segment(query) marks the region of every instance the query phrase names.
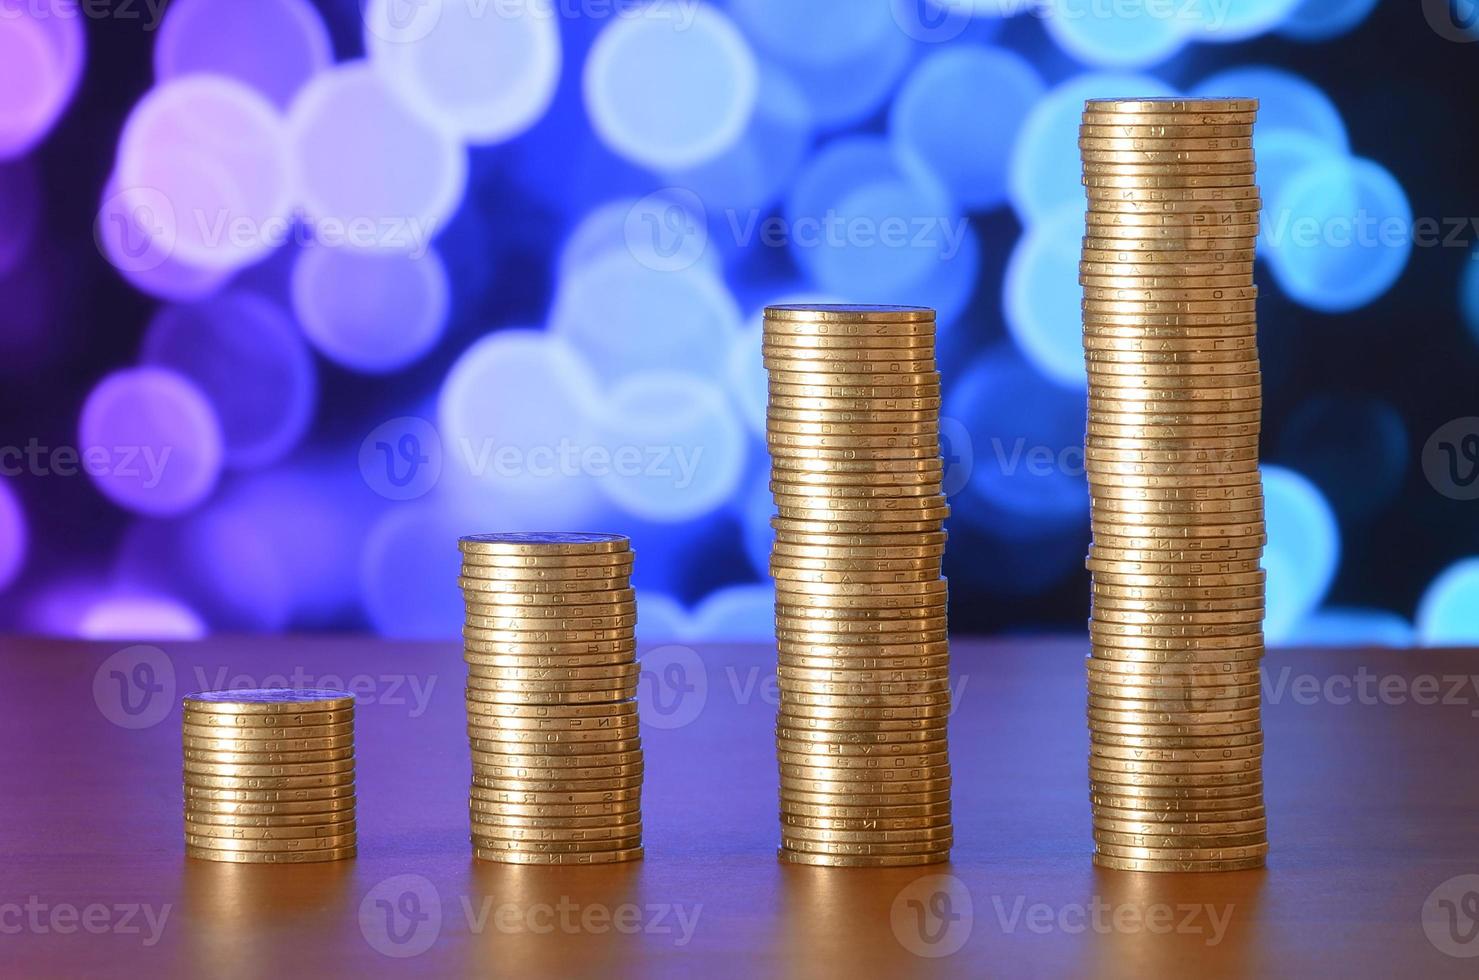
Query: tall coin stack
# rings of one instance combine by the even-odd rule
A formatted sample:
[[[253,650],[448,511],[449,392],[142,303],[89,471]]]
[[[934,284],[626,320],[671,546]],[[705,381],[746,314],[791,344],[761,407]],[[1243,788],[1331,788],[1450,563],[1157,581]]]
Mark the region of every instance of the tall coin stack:
[[[905,307],[773,306],[765,313],[763,354],[769,377],[768,437],[777,514],[771,567],[777,590],[781,860],[806,865],[878,867],[935,863],[948,859],[952,835],[946,726],[950,709],[945,582],[941,576],[946,511],[939,441],[940,380],[934,356],[935,316],[931,309]]]
[[[241,863],[304,863],[345,859],[356,854],[356,822],[354,776],[354,699],[339,691],[263,689],[199,693],[183,699],[183,739],[186,854],[195,859]]]
[[[461,583],[466,605],[464,656],[468,666],[466,701],[473,766],[470,811],[473,845],[477,858],[515,864],[605,864],[642,858],[640,798],[644,765],[638,730],[635,594],[629,582],[635,556],[625,535],[582,533],[511,533],[468,536],[459,541],[463,560]]]
[[[1089,209],[1081,263],[1083,330],[1090,393],[1085,454],[1092,501],[1092,654],[1087,663],[1091,791],[1096,865],[1135,871],[1214,871],[1261,867],[1268,849],[1263,798],[1259,666],[1262,658],[1265,578],[1260,566],[1265,530],[1258,453],[1261,407],[1253,270],[1260,203],[1251,141],[1258,102],[1249,99],[1087,101],[1079,134]]]

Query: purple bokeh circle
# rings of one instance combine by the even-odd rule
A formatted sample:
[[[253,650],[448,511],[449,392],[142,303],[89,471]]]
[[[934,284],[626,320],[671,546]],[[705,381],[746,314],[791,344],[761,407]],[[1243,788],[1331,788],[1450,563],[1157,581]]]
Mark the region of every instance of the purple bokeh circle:
[[[296,190],[286,129],[278,112],[262,95],[238,81],[211,75],[192,75],[157,86],[142,99],[125,123],[117,158],[118,207],[128,214],[151,216],[144,229],[167,256],[206,270],[235,270],[262,258],[291,237]]]
[[[103,379],[88,396],[82,412],[79,439],[80,462],[101,492],[119,506],[138,513],[161,516],[186,512],[205,500],[215,487],[223,464],[222,432],[213,407],[198,387],[177,373],[160,368],[146,367],[119,371]]]
[[[318,246],[303,250],[292,272],[293,308],[308,338],[322,354],[343,367],[365,373],[385,373],[405,367],[430,351],[441,337],[448,320],[450,301],[449,276],[436,250],[421,254]]]
[[[285,311],[266,297],[236,289],[197,304],[164,308],[154,317],[143,340],[141,362],[174,370],[194,382],[209,399],[221,424],[226,465],[237,468],[262,466],[278,460],[298,444],[311,422],[317,387],[313,358],[296,325]]]
[[[18,498],[8,482],[0,480],[0,591],[6,589],[18,576],[25,561],[28,542],[28,533],[25,516]]]
[[[286,109],[303,84],[333,63],[333,50],[325,24],[310,0],[172,0],[154,45],[155,79],[162,83],[188,74],[207,73],[225,76],[251,86],[281,109]]]
[[[0,159],[16,158],[29,152],[51,131],[75,92],[81,76],[86,45],[80,11],[72,0],[0,0]]]

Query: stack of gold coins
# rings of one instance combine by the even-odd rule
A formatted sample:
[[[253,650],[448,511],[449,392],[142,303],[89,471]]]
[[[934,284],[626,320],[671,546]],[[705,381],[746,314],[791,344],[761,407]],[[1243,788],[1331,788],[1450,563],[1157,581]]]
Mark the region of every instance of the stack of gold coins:
[[[321,690],[262,689],[209,692],[186,697],[183,702],[183,738],[186,853],[190,858],[240,863],[304,863],[352,858],[356,852],[354,769],[354,700],[348,693]]]
[[[1253,270],[1259,211],[1252,142],[1257,103],[1251,99],[1089,100],[1079,139],[1089,206],[1081,267],[1089,404],[1086,458],[1092,501],[1092,653],[1088,665],[1091,789],[1096,865],[1136,871],[1211,871],[1260,867],[1268,849],[1263,798],[1259,668],[1263,650],[1265,528],[1258,456],[1261,404]]]
[[[596,864],[634,860],[642,857],[640,800],[644,765],[638,729],[635,594],[629,582],[635,556],[625,535],[588,533],[513,533],[468,536],[459,541],[463,562],[460,582],[466,602],[465,657],[468,667],[466,698],[473,769],[470,809],[473,845],[477,858],[517,864]]]
[[[879,866],[928,864],[947,860],[952,839],[946,726],[950,709],[945,581],[941,576],[946,511],[939,441],[940,377],[935,367],[935,312],[920,307],[772,306],[765,313],[763,351],[769,379],[767,432],[777,513],[771,567],[777,590],[781,860],[806,865]]]

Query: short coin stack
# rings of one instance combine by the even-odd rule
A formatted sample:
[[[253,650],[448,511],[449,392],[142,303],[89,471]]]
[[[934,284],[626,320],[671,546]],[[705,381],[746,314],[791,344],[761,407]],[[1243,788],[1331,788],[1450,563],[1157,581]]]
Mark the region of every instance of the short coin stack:
[[[635,594],[629,583],[634,557],[628,538],[613,534],[569,533],[509,533],[462,537],[462,588],[466,603],[464,656],[468,666],[466,698],[473,769],[470,808],[473,844],[477,858],[517,864],[596,864],[634,860],[642,857],[640,800],[644,765],[638,730]]]
[[[183,739],[186,854],[191,858],[239,863],[303,863],[344,859],[356,854],[354,766],[354,698],[345,692],[314,690],[266,689],[207,692],[186,697],[183,702]]]
[[[1258,456],[1261,410],[1253,270],[1260,207],[1251,138],[1258,103],[1250,98],[1187,100],[1089,100],[1079,140],[1089,205],[1081,266],[1084,346],[1090,383],[1086,460],[1092,500],[1092,655],[1088,662],[1091,791],[1096,865],[1136,871],[1212,871],[1261,867],[1268,849],[1263,798],[1259,668],[1263,650],[1265,528]]]
[[[946,861],[953,838],[946,729],[950,708],[945,582],[941,576],[946,511],[939,441],[940,377],[935,367],[933,310],[907,307],[772,307],[765,312],[763,354],[769,377],[768,437],[776,511],[772,569],[777,589],[780,702],[777,725],[782,833],[781,860],[806,865],[877,867]]]

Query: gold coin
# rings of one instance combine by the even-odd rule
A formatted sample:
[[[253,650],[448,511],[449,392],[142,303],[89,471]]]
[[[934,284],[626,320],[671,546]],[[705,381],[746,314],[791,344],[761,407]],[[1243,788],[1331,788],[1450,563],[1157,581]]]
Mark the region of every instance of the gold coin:
[[[865,404],[879,410],[887,405],[915,400],[937,399],[941,394],[940,383],[922,384],[900,383],[896,378],[880,382],[846,383],[791,383],[771,377],[768,387],[768,405],[785,404],[784,399],[802,399],[806,402],[793,407],[823,407],[823,403]],[[921,407],[918,403],[911,406],[904,407]]]
[[[625,535],[598,533],[573,533],[516,532],[512,533],[467,535],[459,539],[459,549],[465,553],[485,555],[500,555],[565,556],[605,554],[630,551],[630,541]]]
[[[492,690],[480,688],[469,688],[466,692],[468,714],[474,714],[476,708],[486,705],[502,705],[525,704],[535,701],[548,706],[570,706],[607,704],[631,699],[635,694],[635,683],[619,687],[597,690],[540,691],[516,690]]]
[[[889,607],[871,606],[864,604],[830,606],[819,602],[807,603],[795,601],[778,602],[775,607],[778,615],[791,619],[834,621],[869,622],[927,618],[945,614],[946,597],[942,594],[931,601],[917,600]]]
[[[780,792],[780,806],[788,812],[800,812],[808,808],[843,814],[857,814],[883,810],[890,812],[912,812],[921,807],[951,807],[949,786],[925,792],[902,793],[893,792],[862,794],[813,793],[797,788],[782,788]]]
[[[612,851],[572,853],[523,853],[515,851],[488,849],[475,846],[474,855],[476,859],[513,864],[548,865],[582,865],[619,863],[640,860],[645,856],[642,846]]]
[[[222,851],[245,852],[279,852],[329,850],[354,846],[357,836],[352,832],[338,835],[267,840],[252,840],[207,836],[186,832],[185,837],[188,846]]]
[[[536,567],[481,565],[462,563],[461,574],[463,578],[513,583],[557,582],[563,584],[570,583],[618,581],[629,578],[630,564],[594,565],[582,564],[563,567]],[[607,587],[586,584],[580,591],[599,591]],[[506,587],[510,590],[526,586],[510,584]],[[624,584],[614,588],[628,588]]]
[[[183,724],[195,727],[208,728],[218,732],[221,737],[257,738],[271,736],[259,734],[259,730],[282,732],[296,732],[304,729],[352,725],[355,711],[351,708],[320,712],[260,713],[219,713],[186,707],[183,712]]]
[[[789,813],[782,809],[780,818],[783,830],[803,837],[807,832],[826,831],[838,833],[859,833],[917,831],[927,830],[936,831],[951,828],[951,817],[948,810],[943,814],[930,816],[855,818],[813,817]]]
[[[620,653],[579,656],[569,655],[554,657],[464,652],[464,663],[476,667],[535,669],[577,669],[621,666],[635,661],[635,649]]]
[[[870,485],[840,485],[772,480],[770,486],[775,499],[800,500],[827,503],[833,502],[854,507],[871,505],[875,501],[896,499],[915,500],[926,498],[936,501],[945,501],[938,485],[885,483]]]
[[[939,423],[939,409],[905,410],[872,410],[802,409],[773,406],[767,408],[767,422],[791,425],[804,424],[916,424]]]
[[[210,847],[189,845],[186,849],[186,856],[194,859],[234,863],[283,864],[311,863],[349,859],[356,856],[356,846],[304,851],[266,852],[230,851]]]
[[[1239,860],[1266,854],[1268,847],[1267,843],[1253,844],[1237,847],[1203,849],[1195,847],[1177,848],[1158,848],[1117,845],[1098,842],[1096,846],[1096,852],[1112,857],[1151,860],[1171,861],[1192,859],[1205,860]]]
[[[492,655],[549,657],[575,655],[591,657],[610,654],[632,655],[635,649],[635,637],[596,641],[576,642],[544,642],[520,640],[486,641],[464,639],[464,657],[470,655]]]
[[[479,853],[497,854],[506,852],[525,854],[553,854],[566,855],[600,853],[619,853],[640,845],[640,834],[606,840],[576,840],[562,841],[531,839],[516,840],[485,835],[473,828],[472,840]]]
[[[470,816],[478,823],[491,828],[501,827],[534,829],[571,830],[585,828],[618,830],[624,827],[641,826],[642,821],[640,811],[582,816],[558,817],[531,817],[503,814],[480,805],[475,809],[470,809]]]
[[[1094,864],[1107,869],[1123,871],[1155,872],[1204,873],[1262,869],[1266,863],[1265,857],[1261,856],[1239,859],[1211,860],[1146,860],[1123,858],[1097,853],[1092,856]]]
[[[505,730],[512,732],[539,732],[572,735],[579,733],[614,733],[635,730],[640,723],[636,710],[624,713],[592,716],[532,717],[526,715],[514,716],[479,716],[469,719],[469,731]]]
[[[1185,216],[1202,215],[1212,219],[1224,215],[1259,215],[1263,201],[1257,195],[1228,200],[1140,200],[1122,197],[1116,192],[1110,192],[1106,195],[1090,192],[1087,196],[1089,208],[1088,214],[1097,214]],[[1224,271],[1231,273],[1235,271],[1250,277],[1253,269],[1245,266],[1235,270],[1230,268]],[[1169,275],[1163,270],[1152,275]]]
[[[1251,285],[1253,281],[1252,266],[1243,263],[1195,262],[1149,263],[1129,261],[1125,262],[1080,262],[1080,285],[1111,287],[1125,284],[1124,288],[1184,288],[1188,286],[1236,285]]]
[[[1159,644],[1185,642],[1178,640],[1152,639],[1128,640],[1143,646],[1114,646],[1104,641],[1108,638],[1096,637],[1094,641],[1094,658],[1109,661],[1158,663],[1187,663],[1256,662],[1262,659],[1263,651],[1262,644],[1256,642],[1239,649],[1217,649],[1151,648],[1146,644]]]
[[[594,723],[603,718],[637,716],[637,704],[634,698],[625,698],[606,703],[596,703],[565,705],[531,704],[519,702],[506,704],[477,702],[466,704],[467,714],[498,718],[563,719],[587,719]]]
[[[863,621],[858,622],[809,618],[790,614],[777,614],[775,624],[778,631],[801,634],[827,642],[829,638],[843,637],[853,635],[887,635],[896,641],[899,635],[944,631],[946,624],[946,616],[942,606],[940,611],[931,615],[898,620]]]
[[[1171,270],[1176,266],[1213,264],[1251,269],[1256,252],[1254,245],[1212,239],[1196,240],[1195,248],[1187,248],[1185,243],[1179,242],[1164,248],[1153,248],[1154,242],[1139,241],[1131,243],[1111,242],[1102,247],[1086,243],[1080,251],[1080,270],[1091,263],[1103,263],[1113,265],[1160,266],[1166,270],[1158,274],[1174,274]],[[1193,320],[1182,325],[1193,325],[1199,321]]]
[[[298,820],[306,822],[353,814],[356,803],[354,796],[315,800],[272,802],[244,802],[203,798],[186,794],[185,802],[186,812],[196,814],[198,820],[211,816],[276,820],[287,822]]]
[[[1266,579],[1261,568],[1236,571],[1215,569],[1160,572],[1137,572],[1125,570],[1103,569],[1094,579],[1096,585],[1108,585],[1156,589],[1249,586],[1262,587]]]
[[[937,364],[932,349],[925,348],[894,352],[876,350],[863,352],[882,356],[857,356],[850,352],[785,351],[781,349],[762,346],[762,363],[772,375],[822,374],[826,376],[883,375],[889,378],[921,376],[920,381],[931,382],[937,379]],[[788,383],[798,383],[793,378]],[[788,380],[782,376],[776,380]]]
[[[1230,176],[1243,184],[1252,183],[1256,174],[1251,152],[1238,159],[1239,154],[1195,154],[1202,159],[1177,159],[1183,156],[1190,157],[1194,154],[1167,153],[1159,159],[1137,159],[1137,157],[1151,157],[1150,153],[1126,154],[1109,151],[1079,151],[1084,159],[1083,172],[1085,180],[1100,177],[1165,178],[1180,180],[1210,176]]]
[[[478,588],[464,589],[464,595],[468,600],[510,611],[527,611],[532,615],[544,615],[549,610],[590,606],[602,607],[626,604],[635,601],[635,590],[629,587],[606,591],[527,592],[516,586],[511,588],[494,581],[480,580]]]
[[[812,746],[804,746],[795,751],[789,751],[785,746],[777,745],[777,761],[783,768],[800,767],[826,771],[827,779],[862,778],[864,773],[870,774],[865,778],[882,779],[908,773],[904,778],[918,778],[922,772],[949,769],[949,753],[940,746],[933,746],[931,751],[918,751],[908,754],[864,755],[842,755],[819,751]]]
[[[1191,598],[1164,599],[1100,592],[1096,590],[1092,598],[1094,609],[1110,611],[1135,611],[1151,614],[1222,613],[1261,610],[1265,604],[1261,593],[1237,597],[1215,599],[1199,596]]]
[[[1170,136],[1160,135],[1149,137],[1116,133],[1105,134],[1093,131],[1087,132],[1081,126],[1078,138],[1079,149],[1095,151],[1116,151],[1129,154],[1141,151],[1163,152],[1172,151],[1186,151],[1204,153],[1215,151],[1251,152],[1253,148],[1251,128],[1228,134],[1206,134],[1201,132],[1188,136]]]
[[[808,717],[783,708],[777,712],[777,732],[807,733],[819,739],[846,740],[850,739],[923,738],[943,738],[948,721],[948,711],[931,717],[875,718],[850,719],[839,717]]]
[[[783,518],[825,521],[884,521],[896,516],[900,519],[910,521],[942,519],[949,514],[949,507],[943,496],[877,498],[868,500],[840,498],[801,498],[775,494],[777,513]]]
[[[1130,608],[1116,608],[1109,604],[1096,602],[1093,607],[1093,616],[1096,621],[1152,625],[1189,626],[1195,624],[1254,624],[1262,622],[1264,611],[1263,604],[1252,600],[1243,609],[1227,609],[1219,608],[1215,611],[1201,608],[1184,611],[1168,611],[1160,609]]]
[[[1090,744],[1091,757],[1111,762],[1118,761],[1183,764],[1205,762],[1262,761],[1263,747],[1261,742],[1243,746],[1196,749],[1151,749],[1138,747],[1108,746],[1100,744]]]
[[[348,798],[353,799],[355,792],[352,781],[312,786],[260,787],[218,786],[205,785],[214,777],[187,780],[183,787],[184,796],[188,799],[198,799],[216,802],[231,802],[253,804],[301,803],[311,801]]]
[[[948,699],[925,703],[895,703],[867,705],[811,704],[784,698],[778,708],[778,724],[782,721],[793,726],[811,723],[826,724],[874,725],[886,722],[917,724],[948,718],[952,711]]]
[[[1195,850],[1212,855],[1221,854],[1231,850],[1266,845],[1268,840],[1266,827],[1234,834],[1214,835],[1183,835],[1117,831],[1099,827],[1096,823],[1093,833],[1095,843],[1115,848],[1140,848],[1180,852]]]
[[[525,618],[519,615],[503,613],[496,609],[492,615],[483,614],[477,606],[469,605],[464,620],[467,627],[485,631],[495,631],[516,634],[560,635],[581,634],[579,638],[590,632],[604,633],[608,637],[634,629],[636,620],[635,611],[614,615],[574,616],[559,618]]]
[[[292,847],[304,846],[298,842],[326,838],[340,839],[353,836],[356,832],[356,825],[353,821],[331,824],[284,826],[255,826],[194,822],[187,813],[184,826],[187,836],[230,841],[282,842]]]
[[[187,721],[179,728],[185,738],[206,739],[216,742],[241,742],[241,751],[276,751],[268,746],[304,743],[311,745],[327,740],[326,745],[339,746],[337,739],[352,739],[356,728],[351,724],[318,724],[300,727],[222,726],[215,724],[191,724]]]
[[[900,730],[881,730],[877,728],[853,731],[793,726],[787,718],[777,722],[776,736],[778,744],[790,744],[792,751],[803,751],[802,746],[813,746],[820,750],[836,752],[840,754],[862,754],[868,752],[889,752],[907,746],[938,744],[943,747],[946,740],[946,727],[942,724],[933,724],[929,727],[913,727]]]
[[[307,752],[251,752],[225,751],[200,748],[185,744],[182,757],[188,761],[233,766],[292,765],[353,760],[353,747]]]
[[[550,807],[555,806],[581,807],[596,804],[636,804],[640,802],[641,788],[596,790],[592,791],[514,791],[502,790],[495,787],[485,788],[475,782],[470,789],[470,803],[479,802],[517,807],[526,806]],[[515,810],[508,811],[518,816]]]
[[[814,344],[798,345],[783,342],[777,343],[768,338],[762,341],[761,352],[764,359],[782,364],[804,361],[817,361],[829,364],[873,364],[879,362],[910,361],[933,361],[935,349],[933,342],[916,343],[914,338],[909,338],[911,346],[884,346],[849,344],[845,346],[819,346]]]
[[[919,396],[912,393],[885,397],[855,396],[831,397],[814,394],[788,395],[778,393],[772,390],[769,394],[768,411],[881,412],[938,412],[942,401],[938,392],[928,396]]]
[[[824,618],[875,618],[871,615],[876,612],[878,618],[898,618],[909,610],[928,611],[932,614],[944,606],[946,599],[944,587],[935,593],[880,595],[870,593],[858,595],[834,595],[809,591],[807,583],[784,581],[777,583],[777,608],[789,615],[813,615]]]
[[[1085,101],[1085,115],[1104,113],[1113,114],[1116,119],[1123,119],[1127,115],[1154,114],[1160,117],[1183,115],[1208,116],[1213,121],[1228,122],[1227,114],[1256,115],[1259,105],[1259,99],[1218,97],[1204,98],[1182,98],[1173,96],[1142,99],[1114,98],[1094,98]]]
[[[949,861],[949,850],[911,855],[878,855],[866,856],[802,853],[788,850],[784,847],[779,849],[778,856],[783,863],[828,867],[903,867],[943,863]]]
[[[913,561],[926,562],[939,560],[944,555],[944,542],[915,544],[894,544],[874,546],[864,545],[838,545],[818,544],[777,539],[772,546],[772,558],[782,558],[795,562],[823,561],[828,562]]]
[[[1181,799],[1133,795],[1114,798],[1112,804],[1091,799],[1091,809],[1095,819],[1124,823],[1140,822],[1186,828],[1199,824],[1210,824],[1265,819],[1267,814],[1261,794],[1195,799]]]
[[[482,554],[475,552],[462,552],[462,566],[502,568],[552,569],[581,567],[598,568],[610,568],[614,566],[630,567],[634,563],[635,555],[631,550],[617,552],[573,555],[558,554],[554,555],[523,554],[519,555],[497,554]],[[609,571],[604,574],[615,574]]]
[[[561,581],[555,580],[543,582],[522,581],[515,582],[476,578],[460,577],[456,582],[465,596],[481,595],[481,593],[536,596],[553,601],[562,600],[566,595],[585,596],[597,591],[616,592],[630,588],[630,577],[611,579],[576,579]]]
[[[887,534],[829,533],[814,531],[809,528],[801,529],[790,529],[782,528],[777,530],[774,546],[791,545],[812,548],[818,547],[833,548],[860,548],[943,547],[947,539],[947,533],[942,530],[927,532]]]
[[[875,856],[880,855],[893,856],[931,852],[948,848],[953,838],[893,844],[826,842],[798,838],[789,835],[782,829],[783,846],[786,850],[794,852],[852,856]]]
[[[318,828],[326,832],[333,832],[333,828],[353,827],[355,820],[355,812],[353,807],[338,811],[296,814],[278,814],[258,815],[219,812],[187,806],[185,812],[186,827],[208,827],[257,829],[284,828]]]
[[[829,437],[836,439],[856,438],[861,439],[873,439],[892,436],[913,439],[938,438],[939,426],[938,421],[907,423],[884,422],[880,423],[793,422],[770,419],[767,423],[767,431],[788,442],[791,436]]]
[[[252,753],[300,753],[329,752],[353,748],[353,734],[328,737],[289,739],[239,738],[233,732],[227,732],[228,737],[217,738],[186,733],[183,738],[183,747],[187,750],[211,752]],[[192,730],[198,726],[190,726]]]
[[[517,794],[530,802],[550,802],[543,797],[584,792],[591,797],[583,802],[594,802],[604,794],[624,792],[620,782],[628,777],[642,777],[645,771],[640,759],[634,763],[600,766],[588,758],[577,764],[569,761],[543,766],[524,764],[496,764],[490,761],[474,760],[471,787],[485,791]]]
[[[1119,548],[1106,546],[1095,543],[1090,546],[1090,560],[1098,562],[1115,562],[1133,565],[1154,562],[1215,562],[1258,561],[1262,555],[1262,546],[1237,549],[1230,548],[1224,549],[1215,548],[1201,549],[1182,548],[1178,549]]]
[[[568,853],[593,852],[628,849],[641,844],[642,828],[639,823],[607,828],[594,827],[582,828],[530,828],[484,823],[475,820],[470,822],[472,838],[482,848],[506,848],[518,851],[543,850]]]
[[[1081,137],[1144,139],[1228,138],[1236,137],[1252,139],[1253,123],[1233,124],[1186,124],[1166,123],[1150,125],[1081,125],[1079,132]]]
[[[795,519],[776,517],[771,520],[771,527],[781,534],[795,536],[806,535],[816,538],[839,540],[861,536],[884,537],[897,535],[928,534],[943,531],[943,520],[893,521],[826,521]]]
[[[812,801],[835,801],[854,805],[897,799],[904,794],[949,792],[950,780],[948,775],[911,779],[874,779],[840,780],[823,778],[824,771],[812,770],[816,775],[799,775],[787,771],[807,768],[782,766],[780,781],[782,794],[796,790]]]
[[[1157,211],[1153,212],[1106,210],[1089,210],[1085,217],[1086,234],[1091,236],[1116,237],[1124,230],[1131,238],[1151,237],[1147,230],[1154,229],[1159,231],[1158,237],[1177,239],[1184,237],[1256,237],[1260,226],[1259,210],[1194,211]]]
[[[1263,785],[1260,779],[1248,782],[1224,781],[1198,783],[1190,782],[1185,785],[1173,786],[1107,781],[1091,779],[1091,797],[1107,796],[1133,800],[1144,800],[1150,805],[1170,803],[1186,806],[1203,804],[1233,807],[1246,805],[1245,801],[1251,799],[1262,800]]]
[[[797,334],[778,329],[764,329],[762,339],[762,348],[782,352],[794,350],[842,351],[879,350],[890,351],[935,350],[935,337],[933,332],[918,334],[877,333],[833,335],[825,334]]]
[[[464,593],[466,614],[480,617],[498,619],[508,623],[530,624],[535,628],[543,628],[562,623],[606,622],[634,617],[636,608],[635,601],[594,604],[565,603],[560,605],[532,606],[525,604],[502,604],[484,602],[483,597],[489,593],[473,591]]]
[[[1128,663],[1116,660],[1102,660],[1094,656],[1085,659],[1086,669],[1098,674],[1120,674],[1148,678],[1156,676],[1198,678],[1204,675],[1237,675],[1245,672],[1256,675],[1261,669],[1258,664],[1239,661],[1196,663],[1172,663],[1152,664]]]
[[[831,828],[815,828],[782,822],[782,837],[789,847],[796,842],[848,845],[866,844],[873,845],[927,844],[932,845],[953,843],[953,827],[949,825],[889,830],[871,828],[862,830],[843,830]]]
[[[864,806],[824,803],[808,803],[784,796],[780,800],[782,819],[797,819],[815,822],[836,821],[907,820],[950,821],[951,815],[951,804],[946,793],[945,799],[932,802],[906,802],[885,806]],[[942,794],[928,794],[936,797]]]
[[[1111,778],[1131,777],[1138,779],[1144,776],[1205,776],[1235,774],[1255,774],[1262,771],[1262,758],[1222,760],[1206,762],[1163,762],[1159,761],[1122,759],[1090,755],[1090,773],[1107,775]]]
[[[339,691],[307,689],[268,688],[203,692],[186,696],[183,700],[184,710],[216,715],[291,715],[341,711],[353,712],[354,700],[352,695]]]
[[[570,732],[520,732],[502,729],[488,729],[480,734],[470,734],[469,743],[471,752],[492,755],[504,755],[523,758],[525,762],[538,766],[554,765],[553,757],[580,757],[638,751],[642,744],[636,727],[628,729],[587,732],[581,738]],[[596,765],[580,759],[578,765]]]
[[[243,779],[265,777],[314,777],[329,774],[353,774],[354,758],[350,757],[332,761],[281,763],[222,763],[199,760],[187,755],[183,761],[184,771],[188,779],[200,775]]]
[[[610,640],[633,640],[633,626],[591,629],[570,629],[504,628],[494,625],[500,621],[474,616],[463,629],[463,636],[467,639],[488,642],[561,643],[577,643]]]
[[[814,330],[820,332],[854,330],[869,333],[933,333],[936,315],[934,310],[925,307],[882,305],[836,304],[778,304],[765,307],[764,317],[768,330],[773,323],[778,328]]]
[[[1080,261],[1132,261],[1145,263],[1160,261],[1178,263],[1223,261],[1243,261],[1248,254],[1256,254],[1257,234],[1252,228],[1236,228],[1219,230],[1207,229],[1139,229],[1090,227],[1086,225],[1086,233],[1081,242]],[[1192,310],[1183,312],[1217,312]],[[1248,312],[1243,307],[1236,311]]]
[[[1086,362],[1103,365],[1182,365],[1224,363],[1257,366],[1258,354],[1252,338],[1200,341],[1197,349],[1175,348],[1162,341],[1111,341],[1106,343],[1090,336],[1084,340]]]
[[[623,674],[612,676],[581,677],[573,680],[532,678],[525,679],[469,674],[466,680],[467,690],[470,694],[480,692],[522,692],[531,694],[544,693],[567,693],[587,691],[603,691],[635,685],[639,674],[639,666],[634,663],[626,666]]]

